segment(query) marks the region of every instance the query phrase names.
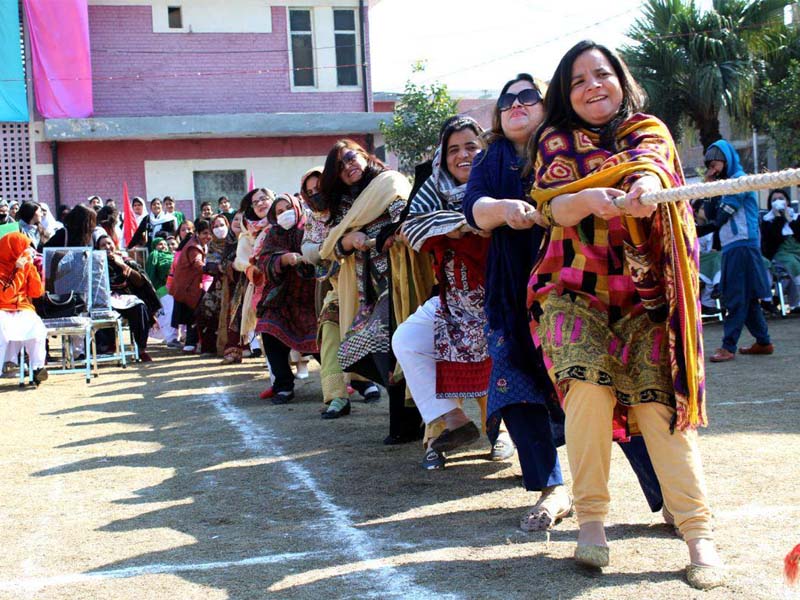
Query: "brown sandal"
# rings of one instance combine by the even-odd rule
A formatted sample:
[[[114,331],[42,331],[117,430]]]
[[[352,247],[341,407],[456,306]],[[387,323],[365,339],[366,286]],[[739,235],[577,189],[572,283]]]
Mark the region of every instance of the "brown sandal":
[[[520,522],[520,529],[527,532],[536,531],[544,531],[550,529],[557,524],[563,519],[571,516],[573,509],[573,501],[568,495],[566,496],[568,501],[567,505],[557,506],[558,497],[552,492],[541,498],[528,514],[523,517]]]

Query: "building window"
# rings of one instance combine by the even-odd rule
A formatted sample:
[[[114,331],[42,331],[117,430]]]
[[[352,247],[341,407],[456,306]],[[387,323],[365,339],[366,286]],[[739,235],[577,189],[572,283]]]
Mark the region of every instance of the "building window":
[[[358,86],[356,21],[354,10],[335,9],[333,12],[334,16],[334,28],[336,52],[337,76],[337,85],[342,86]]]
[[[180,6],[167,6],[168,18],[168,25],[170,29],[183,29],[182,20],[182,12]]]
[[[247,193],[246,182],[246,170],[212,170],[210,171],[193,171],[195,207],[194,206],[195,215],[199,215],[200,204],[205,201],[211,202],[216,209],[218,197],[225,196],[233,199],[242,197]]]
[[[293,86],[315,86],[313,42],[311,10],[305,9],[297,10],[291,9],[289,13],[291,48],[293,74],[292,76]]]

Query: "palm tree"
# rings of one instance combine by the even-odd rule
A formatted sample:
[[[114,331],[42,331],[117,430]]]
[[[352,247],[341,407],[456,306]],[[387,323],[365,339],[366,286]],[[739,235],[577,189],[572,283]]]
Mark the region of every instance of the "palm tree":
[[[760,65],[781,48],[783,31],[783,9],[790,2],[786,0],[714,0],[712,10],[702,12],[692,0],[645,0],[643,14],[634,24],[628,34],[636,43],[620,50],[636,79],[643,85],[650,99],[650,111],[662,119],[679,138],[685,116],[697,130],[704,148],[721,137],[719,118],[720,110],[724,107],[735,120],[743,121],[749,118]]]

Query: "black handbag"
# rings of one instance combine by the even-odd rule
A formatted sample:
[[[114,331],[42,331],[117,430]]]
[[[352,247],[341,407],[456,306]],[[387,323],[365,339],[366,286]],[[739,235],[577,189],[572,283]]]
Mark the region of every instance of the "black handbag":
[[[35,308],[40,317],[44,319],[50,319],[72,317],[78,316],[87,311],[86,303],[82,296],[74,291],[67,294],[56,294],[47,292],[40,298],[35,301]]]

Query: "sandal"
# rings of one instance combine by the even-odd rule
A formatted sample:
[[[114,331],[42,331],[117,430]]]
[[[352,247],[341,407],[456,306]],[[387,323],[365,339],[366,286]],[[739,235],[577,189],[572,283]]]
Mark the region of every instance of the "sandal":
[[[520,522],[520,529],[527,532],[536,531],[544,531],[550,529],[557,524],[564,518],[571,516],[573,509],[573,502],[566,491],[557,493],[554,488],[548,494],[543,494],[528,514],[523,517]],[[563,492],[564,498],[561,498]]]

